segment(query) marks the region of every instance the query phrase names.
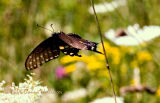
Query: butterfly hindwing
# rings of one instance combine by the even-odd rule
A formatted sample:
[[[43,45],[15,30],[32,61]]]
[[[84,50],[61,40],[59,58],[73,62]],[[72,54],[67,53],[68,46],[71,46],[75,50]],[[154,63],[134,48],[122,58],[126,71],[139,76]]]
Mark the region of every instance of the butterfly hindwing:
[[[76,48],[82,50],[88,50],[96,52],[102,54],[101,52],[97,51],[97,47],[98,43],[93,42],[86,40],[82,39],[79,35],[71,33],[70,33],[67,35],[62,32],[62,33],[59,34],[60,39],[61,39],[69,45],[74,48]]]
[[[70,47],[66,48],[65,48],[61,50],[65,55],[74,56],[82,57],[80,56],[82,55],[78,55],[79,49],[74,48]]]
[[[59,47],[60,51],[64,53],[66,55],[73,56],[77,56],[81,57],[81,55],[78,55],[79,49],[75,48],[72,47],[63,41],[62,41],[60,42],[59,43]]]

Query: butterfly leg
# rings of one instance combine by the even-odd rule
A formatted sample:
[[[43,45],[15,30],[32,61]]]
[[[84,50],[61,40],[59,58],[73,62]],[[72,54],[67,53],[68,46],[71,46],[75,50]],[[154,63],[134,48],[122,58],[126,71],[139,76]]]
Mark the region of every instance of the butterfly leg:
[[[73,56],[83,57],[82,56],[78,54],[79,50],[80,49],[73,48],[72,51],[74,54]]]
[[[76,54],[75,55],[75,56],[82,57],[82,55]]]

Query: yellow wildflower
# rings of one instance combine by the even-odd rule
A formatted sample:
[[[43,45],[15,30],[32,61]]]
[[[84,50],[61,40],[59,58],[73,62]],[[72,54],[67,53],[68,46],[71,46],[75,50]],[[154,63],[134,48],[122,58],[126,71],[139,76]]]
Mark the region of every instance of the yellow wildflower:
[[[114,47],[113,47],[111,48],[110,49],[110,53],[113,59],[112,58],[113,64],[119,64],[121,55],[120,56],[120,52],[118,48]]]
[[[120,46],[121,51],[123,51],[125,53],[132,53],[133,51],[133,49],[131,47],[127,46]]]
[[[76,65],[74,64],[70,64],[72,65],[69,65],[64,68],[66,72],[66,73],[70,73],[74,71],[75,71],[76,67]]]
[[[76,61],[80,61],[86,63],[87,68],[91,70],[93,70],[100,69],[105,67],[105,60],[104,55],[99,54],[95,54],[95,55],[88,56],[84,55],[80,59],[80,57],[73,56],[75,57],[66,56],[62,57],[60,61],[64,64],[69,63]],[[110,43],[104,42],[105,47],[107,52],[108,52],[108,55],[112,58],[113,64],[118,64],[120,61],[120,56],[121,58],[120,53],[120,52],[118,48],[117,47],[113,47],[108,44]],[[69,72],[71,72],[75,70],[76,69],[71,68],[66,70]],[[101,52],[103,51],[102,46],[100,46],[98,51],[102,51]]]
[[[157,90],[156,94],[159,98],[160,96],[160,85],[159,88]]]
[[[136,85],[135,80],[133,78],[131,81],[131,85],[134,86]]]
[[[75,57],[68,56],[65,56],[61,58],[60,62],[63,64],[72,63],[70,62],[79,61],[86,62],[87,60],[88,58],[89,60],[88,56],[83,55],[82,57],[73,56]]]
[[[149,53],[145,51],[140,51],[142,52],[138,52],[137,57],[138,61],[143,62],[144,61],[148,61],[152,60],[152,57],[150,53],[149,55]]]
[[[81,57],[74,57],[66,56],[62,57],[60,61],[62,62],[60,63],[67,64],[65,63],[70,63],[76,61],[81,61],[87,64],[88,69],[94,70],[100,68],[104,68],[105,65],[103,61],[99,60],[97,56],[96,55],[92,56],[94,55],[90,56],[85,56],[84,54],[84,56],[80,58]]]
[[[113,64],[119,64],[121,56],[119,48],[108,45],[110,44],[106,42],[104,42],[104,45],[108,56],[112,58]],[[99,48],[99,51],[103,52],[103,49],[101,45],[97,48]],[[104,60],[103,56],[104,57],[103,55],[99,55],[100,59],[102,60],[103,59]]]
[[[103,77],[107,77],[108,79],[109,75],[107,69],[105,67],[105,71],[103,68],[103,70],[99,70],[98,75],[99,76]]]
[[[134,68],[138,67],[138,62],[135,60],[134,59],[131,63],[131,67]]]
[[[104,44],[106,52],[110,49],[110,47],[109,43],[105,42],[104,43]],[[99,44],[98,47],[98,51],[102,52],[103,54],[103,49],[102,44]]]
[[[105,66],[104,62],[103,62],[99,60],[98,60],[96,56],[89,56],[88,58],[87,65],[88,69],[95,70],[95,69],[104,68]]]
[[[79,59],[81,57],[73,56],[75,57],[67,56],[63,56],[60,61],[60,62],[64,64],[68,63],[73,62]]]
[[[120,68],[121,73],[124,75],[126,74],[127,70],[127,65],[124,63],[123,63]]]
[[[141,45],[142,47],[146,47],[147,45],[146,41],[145,43],[144,41]]]

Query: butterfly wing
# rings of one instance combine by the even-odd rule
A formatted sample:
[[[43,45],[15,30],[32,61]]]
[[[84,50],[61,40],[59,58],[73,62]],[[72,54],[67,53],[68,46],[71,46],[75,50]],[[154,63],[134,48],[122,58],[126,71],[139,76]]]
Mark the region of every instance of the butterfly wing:
[[[80,49],[75,48],[67,44],[67,43],[62,40],[60,40],[59,45],[60,52],[61,50],[65,55],[76,56],[80,57],[82,56],[78,54],[78,53]],[[65,33],[61,32],[59,33],[63,33],[63,34]]]
[[[53,45],[57,43],[58,37],[56,34],[53,38],[53,36],[45,40],[36,47],[29,55],[26,60],[25,65],[26,69],[29,70],[35,69],[39,67],[46,62],[50,62],[49,61],[58,57],[60,53],[60,51],[57,45]]]
[[[59,38],[58,34],[60,33],[54,33],[51,37],[45,40],[36,47],[29,55],[26,60],[25,65],[26,69],[29,70],[35,69],[39,67],[43,64],[52,60],[58,58],[59,54],[60,56],[60,51],[61,51],[66,55],[74,56],[78,56],[81,57],[81,55],[78,55],[79,49],[75,48],[72,47]]]
[[[80,57],[82,56],[78,54],[79,50],[80,49],[73,48],[67,44],[68,45],[64,46],[64,49],[59,49],[66,55],[73,56],[77,56]],[[63,48],[62,46],[61,48]]]
[[[65,42],[72,47],[82,50],[88,50],[96,52],[102,54],[101,52],[97,51],[97,47],[98,43],[92,42],[91,42],[87,40],[82,39],[79,35],[71,33],[67,35],[63,33],[60,33],[59,35],[60,39],[61,39]]]
[[[83,39],[78,35],[73,33],[69,33],[68,36],[76,38]]]

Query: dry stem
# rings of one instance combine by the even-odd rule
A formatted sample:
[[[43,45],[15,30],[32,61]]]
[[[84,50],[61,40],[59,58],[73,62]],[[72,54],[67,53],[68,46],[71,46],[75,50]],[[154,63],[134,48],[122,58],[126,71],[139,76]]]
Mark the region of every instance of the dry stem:
[[[91,1],[91,3],[94,13],[97,25],[98,31],[99,31],[99,35],[101,40],[102,45],[105,58],[106,62],[106,67],[107,67],[110,79],[112,89],[115,101],[115,103],[117,103],[116,94],[114,88],[113,82],[111,74],[109,65],[107,57],[106,52],[103,41],[101,29],[100,27],[98,18],[94,7],[94,3],[93,0],[89,0]]]

